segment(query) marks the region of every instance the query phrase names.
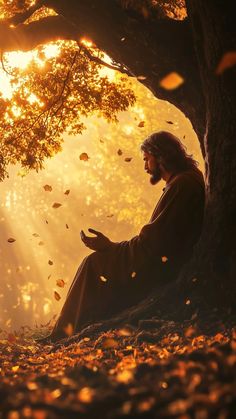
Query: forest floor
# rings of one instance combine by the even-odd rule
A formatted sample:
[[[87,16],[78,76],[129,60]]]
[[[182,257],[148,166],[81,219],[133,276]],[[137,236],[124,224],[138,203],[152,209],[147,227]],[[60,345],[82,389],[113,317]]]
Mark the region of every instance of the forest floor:
[[[140,321],[139,327],[126,326],[82,338],[76,342],[58,346],[38,344],[32,337],[32,333],[39,336],[45,334],[46,328],[41,327],[33,331],[29,328],[22,328],[19,333],[9,334],[2,331],[0,339],[0,418],[15,419],[26,418],[41,419],[68,418],[104,419],[133,418],[160,418],[199,419],[216,418],[221,419],[236,418],[236,321],[231,319],[223,321],[211,320],[197,324],[190,321],[180,322],[153,320]]]

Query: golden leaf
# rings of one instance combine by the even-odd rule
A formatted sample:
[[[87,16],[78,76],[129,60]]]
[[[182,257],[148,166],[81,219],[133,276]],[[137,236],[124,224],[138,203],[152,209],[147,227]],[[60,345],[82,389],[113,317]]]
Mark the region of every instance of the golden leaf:
[[[56,203],[56,202],[52,205],[52,209],[53,207],[55,209],[60,207],[61,206],[63,205],[59,203]]]
[[[123,153],[121,149],[118,149],[117,153],[120,157]]]
[[[137,274],[136,272],[132,272],[131,275],[132,278],[135,278]]]
[[[10,237],[7,241],[10,243],[12,243],[16,241],[16,239]]]
[[[160,86],[165,89],[168,90],[173,90],[177,88],[184,83],[184,79],[177,73],[175,72],[171,72],[163,78],[160,82]]]
[[[169,259],[165,256],[162,256],[161,259],[163,263],[166,263],[168,260]]]
[[[166,120],[165,122],[169,124],[175,124],[170,120]]]
[[[91,403],[93,399],[94,395],[94,390],[92,388],[88,387],[83,387],[77,394],[78,400],[83,403],[88,404],[86,403]]]
[[[143,126],[144,128],[145,122],[146,121],[141,121],[140,123],[139,121],[138,127],[142,128]]]
[[[67,225],[66,223],[66,228],[69,229],[68,223]]]
[[[123,160],[126,162],[130,162],[132,159],[132,157],[127,157]]]
[[[89,157],[87,153],[83,152],[85,153],[81,153],[79,157],[80,159],[80,160],[84,161],[88,161]]]
[[[44,245],[44,243],[45,242],[41,241],[37,244],[40,246]]]
[[[36,233],[31,234],[35,237],[40,237],[40,235]]]
[[[217,75],[221,75],[224,71],[236,65],[236,51],[229,51],[223,55],[216,69],[216,73]]]
[[[189,300],[190,299],[186,300],[185,304],[188,305],[190,305],[191,301]]]
[[[118,343],[115,339],[111,338],[105,338],[102,344],[102,347],[106,349],[112,348],[116,348],[120,345]]]
[[[124,370],[122,371],[117,374],[116,379],[117,381],[125,384],[126,383],[127,383],[133,379],[133,372],[129,370]]]
[[[69,195],[70,191],[69,189],[64,192],[65,195]]]
[[[101,281],[103,282],[107,282],[107,278],[105,278],[105,277],[101,275],[100,278]]]
[[[66,335],[68,336],[72,336],[73,334],[74,328],[73,330],[73,325],[71,323],[67,323],[69,324],[63,329]]]
[[[18,365],[14,366],[12,366],[12,370],[13,372],[17,372],[19,370],[20,366]]]
[[[52,186],[51,186],[47,184],[43,186],[44,190],[47,191],[51,192],[52,190]]]
[[[56,281],[56,285],[61,288],[64,288],[65,284],[65,281],[63,279],[59,279]]]
[[[53,265],[53,261],[49,260],[48,263],[49,265]]]
[[[144,80],[146,80],[147,77],[145,76],[139,75],[141,76],[137,76],[137,79],[141,81]]]
[[[61,298],[61,297],[57,291],[54,291],[54,297],[58,302]]]

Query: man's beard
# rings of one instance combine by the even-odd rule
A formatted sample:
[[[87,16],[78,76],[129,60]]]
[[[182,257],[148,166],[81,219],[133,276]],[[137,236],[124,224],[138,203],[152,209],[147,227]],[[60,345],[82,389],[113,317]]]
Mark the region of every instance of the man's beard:
[[[156,185],[162,178],[161,171],[159,167],[156,167],[154,171],[151,173],[150,182],[152,185]]]

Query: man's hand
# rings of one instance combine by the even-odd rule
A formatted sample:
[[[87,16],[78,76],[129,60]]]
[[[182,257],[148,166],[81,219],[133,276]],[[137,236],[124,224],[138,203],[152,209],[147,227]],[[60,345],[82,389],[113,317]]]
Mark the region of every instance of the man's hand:
[[[96,237],[92,237],[86,236],[82,229],[81,234],[81,238],[84,244],[91,249],[97,251],[103,251],[105,250],[112,245],[112,243],[104,234],[93,229],[89,228],[88,231],[96,235]]]

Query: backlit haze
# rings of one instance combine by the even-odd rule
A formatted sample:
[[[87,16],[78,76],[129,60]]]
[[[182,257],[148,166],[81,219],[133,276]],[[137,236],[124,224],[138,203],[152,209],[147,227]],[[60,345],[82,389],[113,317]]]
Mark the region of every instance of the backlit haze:
[[[79,233],[82,228],[86,233],[89,227],[100,230],[114,241],[126,240],[138,233],[143,224],[148,221],[163,187],[163,182],[153,187],[149,181],[149,176],[143,171],[143,162],[139,147],[144,138],[152,132],[158,130],[168,130],[178,136],[187,147],[189,153],[193,153],[203,170],[203,163],[197,138],[189,122],[182,113],[168,103],[154,98],[151,93],[136,80],[130,79],[137,98],[135,106],[128,111],[119,114],[119,123],[108,123],[96,117],[91,117],[85,120],[87,130],[81,135],[74,137],[64,136],[63,151],[45,163],[45,169],[39,173],[31,172],[26,176],[18,166],[9,168],[9,178],[0,184],[1,201],[0,220],[1,246],[0,250],[1,272],[0,299],[0,328],[10,330],[26,325],[44,324],[60,311],[71,282],[82,259],[91,252],[82,244]],[[0,76],[0,89],[5,97],[10,97],[10,87],[7,74],[1,69]],[[12,60],[25,67],[32,57],[31,53],[12,53]],[[57,49],[50,45],[45,50],[48,55],[57,53]],[[116,78],[115,71],[104,68],[109,77]],[[81,153],[88,153],[88,160],[80,160]],[[60,300],[55,299],[54,290],[59,294]],[[54,203],[62,204],[56,208],[52,208]],[[9,237],[15,239],[13,243],[8,242]]]

